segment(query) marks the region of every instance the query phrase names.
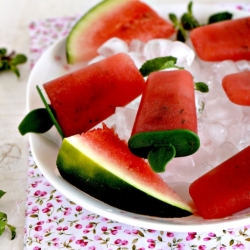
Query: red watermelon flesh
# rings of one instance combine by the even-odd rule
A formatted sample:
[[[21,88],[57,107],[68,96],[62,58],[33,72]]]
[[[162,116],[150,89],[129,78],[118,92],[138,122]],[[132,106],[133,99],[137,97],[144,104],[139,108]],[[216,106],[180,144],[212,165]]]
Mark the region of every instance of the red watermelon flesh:
[[[238,153],[194,181],[190,186],[189,192],[195,204],[199,214],[206,219],[215,219],[230,216],[235,213],[250,207],[250,146],[249,146]]]
[[[192,30],[190,34],[190,38],[196,51],[198,55],[202,60],[209,61],[214,61],[231,60],[235,61],[240,60],[250,60],[250,17],[241,18],[232,20],[228,20],[215,23],[199,27]]]
[[[142,214],[166,217],[180,217],[190,215],[192,210],[164,181],[159,175],[153,172],[148,164],[142,159],[132,154],[128,148],[127,143],[119,138],[112,129],[105,126],[102,128],[94,129],[82,134],[69,137],[64,139],[57,158],[57,166],[62,177],[83,191],[104,202],[121,209]]]
[[[230,101],[231,101],[236,104],[241,105],[250,106],[250,71],[243,71],[245,72],[241,72],[232,74],[225,76],[222,80],[222,85],[224,90]]]
[[[52,109],[65,137],[84,132],[93,127],[114,113],[116,106],[124,106],[140,95],[144,88],[145,82],[130,56],[124,53],[120,53],[115,55],[60,77],[44,84],[44,88],[51,104]]]
[[[68,62],[72,63],[89,60],[97,55],[97,50],[104,42],[113,37],[118,37],[129,43],[133,39],[138,39],[144,42],[154,38],[169,38],[175,31],[175,30],[172,24],[161,17],[151,8],[147,5],[137,0],[108,0],[103,1],[88,12],[78,21],[71,31],[67,39],[67,54]]]

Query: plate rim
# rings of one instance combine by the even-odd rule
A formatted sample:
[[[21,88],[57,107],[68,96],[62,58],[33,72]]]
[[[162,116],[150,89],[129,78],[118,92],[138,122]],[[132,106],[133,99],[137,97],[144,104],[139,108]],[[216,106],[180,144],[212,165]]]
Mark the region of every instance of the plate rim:
[[[182,224],[174,222],[170,223],[173,219],[157,217],[157,220],[153,217],[135,214],[118,209],[103,203],[107,209],[103,210],[97,209],[95,206],[96,202],[98,203],[102,202],[90,196],[91,203],[85,203],[80,200],[81,197],[77,197],[74,195],[73,201],[82,206],[89,211],[122,223],[135,226],[158,230],[182,232],[206,230],[206,231],[215,226],[218,228],[232,227],[232,222],[236,227],[241,226],[249,220],[249,217],[242,217],[231,220],[226,218],[218,220],[204,220],[191,224]],[[48,140],[43,135],[33,134],[29,134],[28,137],[30,144],[30,150],[37,166],[44,176],[55,188],[69,199],[72,200],[72,194],[68,191],[74,191],[89,196],[66,181],[55,173],[53,174],[45,168],[39,159],[37,152],[37,140]],[[36,63],[30,74],[27,85],[26,102],[27,100],[27,112],[34,108],[32,105],[32,92],[31,87],[34,87],[33,80],[40,65],[40,64],[45,57],[54,51],[56,47],[65,43],[66,38],[61,38],[47,49]],[[193,10],[201,8],[215,8],[210,4],[193,3]],[[244,11],[230,10],[240,16],[249,16],[250,13]],[[171,7],[178,6],[186,7],[186,4],[171,4]],[[166,5],[166,3],[162,3],[157,6]],[[143,1],[150,5],[149,0],[147,1]],[[221,10],[226,9],[222,5]],[[57,145],[50,145],[52,148]],[[130,216],[124,216],[124,214],[128,214]],[[115,213],[111,212],[115,210]]]

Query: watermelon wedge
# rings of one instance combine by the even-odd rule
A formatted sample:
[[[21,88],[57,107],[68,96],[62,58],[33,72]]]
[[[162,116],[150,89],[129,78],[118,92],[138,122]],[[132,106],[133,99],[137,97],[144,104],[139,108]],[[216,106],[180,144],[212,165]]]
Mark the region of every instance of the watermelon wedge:
[[[97,55],[97,50],[99,46],[112,37],[118,37],[129,43],[133,39],[138,39],[145,42],[153,38],[169,38],[175,31],[174,26],[169,22],[162,18],[152,9],[147,5],[137,0],[106,0],[101,2],[89,11],[75,24],[67,38],[66,50],[68,63],[72,64],[81,61],[86,61],[91,59]]]
[[[104,125],[103,128],[94,129],[82,134],[69,137],[64,139],[57,158],[57,167],[62,177],[69,182],[83,191],[100,200],[110,205],[126,211],[147,215],[165,217],[181,217],[190,215],[192,210],[163,180],[160,176],[153,172],[148,164],[142,159],[132,154],[124,141],[120,140],[113,130]]]

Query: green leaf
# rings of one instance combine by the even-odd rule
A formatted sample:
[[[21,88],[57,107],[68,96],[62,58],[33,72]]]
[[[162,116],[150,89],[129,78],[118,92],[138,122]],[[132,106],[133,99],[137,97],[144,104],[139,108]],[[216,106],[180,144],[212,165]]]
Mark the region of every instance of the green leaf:
[[[1,189],[0,192],[0,198],[7,192],[2,191]]]
[[[153,72],[158,71],[169,68],[181,68],[177,66],[176,67],[177,58],[170,56],[166,56],[168,57],[160,57],[149,60],[144,63],[139,70],[140,72],[144,77],[149,75],[149,74]]]
[[[178,26],[178,19],[176,15],[172,13],[169,14],[169,19],[173,22],[174,26]]]
[[[0,57],[5,56],[7,52],[7,49],[3,48],[0,48]]]
[[[4,71],[11,70],[18,78],[20,77],[20,73],[17,67],[18,64],[22,64],[26,62],[27,61],[27,57],[26,56],[22,54],[18,54],[16,55],[14,51],[9,54],[7,54],[7,50],[4,48],[0,48],[0,71]]]
[[[188,9],[188,13],[191,14],[192,14],[192,9],[193,5],[192,1],[190,2],[189,3],[187,9]]]
[[[43,133],[48,131],[54,124],[50,117],[50,116],[47,111],[46,108],[41,108],[33,110],[27,114],[21,122],[18,127],[18,129],[21,135],[25,135],[25,134],[30,132],[37,133]]]
[[[11,62],[13,65],[22,64],[26,62],[27,61],[27,57],[26,56],[22,54],[19,54],[17,55],[13,58]]]
[[[16,227],[13,226],[9,224],[7,224],[7,226],[11,232],[11,240],[13,240],[15,238],[16,234]]]
[[[7,215],[5,213],[1,212],[0,213],[0,237],[2,235],[5,230],[5,226],[7,225]]]
[[[203,82],[196,82],[195,84],[194,82],[195,88],[195,90],[197,90],[204,93],[209,92],[209,88],[207,84]]]
[[[40,86],[36,86],[36,88],[43,102],[50,117],[58,132],[61,136],[63,139],[64,137],[64,135],[62,130],[56,119],[56,118],[50,106],[47,102],[40,88],[38,87]]]
[[[209,24],[221,21],[228,20],[232,19],[233,15],[232,13],[228,12],[222,12],[214,14],[209,17],[208,22]]]
[[[20,73],[18,69],[15,65],[10,65],[10,68],[13,73],[19,78],[20,77]]]

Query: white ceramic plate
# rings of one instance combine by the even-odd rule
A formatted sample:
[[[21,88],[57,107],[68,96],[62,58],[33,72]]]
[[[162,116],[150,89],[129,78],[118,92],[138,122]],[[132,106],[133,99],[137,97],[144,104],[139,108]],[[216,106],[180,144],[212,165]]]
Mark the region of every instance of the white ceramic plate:
[[[207,231],[211,229],[218,228],[236,227],[249,223],[250,215],[250,211],[245,211],[227,218],[215,220],[205,220],[198,216],[193,215],[185,218],[177,218],[171,219],[146,216],[131,213],[117,209],[101,202],[81,191],[70,184],[61,177],[58,172],[55,164],[59,146],[49,139],[51,131],[46,135],[30,134],[29,137],[32,153],[39,168],[50,183],[63,194],[68,198],[78,204],[90,211],[94,212],[105,217],[124,223],[136,226],[159,230],[167,230],[183,232],[186,231],[196,231],[200,230]],[[41,85],[45,82],[69,72],[65,69],[66,61],[64,57],[65,53],[65,39],[62,39],[49,48],[42,56],[35,66],[31,73],[28,84],[27,95],[27,106],[28,111],[44,106],[36,90],[36,85]],[[174,4],[168,5],[160,3],[156,3],[152,6],[152,1],[145,1],[155,9],[158,13],[164,17],[168,17],[169,12],[175,13],[179,16],[186,11],[187,6],[182,4]],[[193,7],[194,14],[198,20],[204,23],[207,21],[207,17],[211,14],[224,10],[223,8],[215,8],[214,6],[194,4]],[[234,11],[234,18],[249,15],[248,13]],[[58,61],[58,56],[63,57]],[[75,70],[73,66],[70,70]]]

